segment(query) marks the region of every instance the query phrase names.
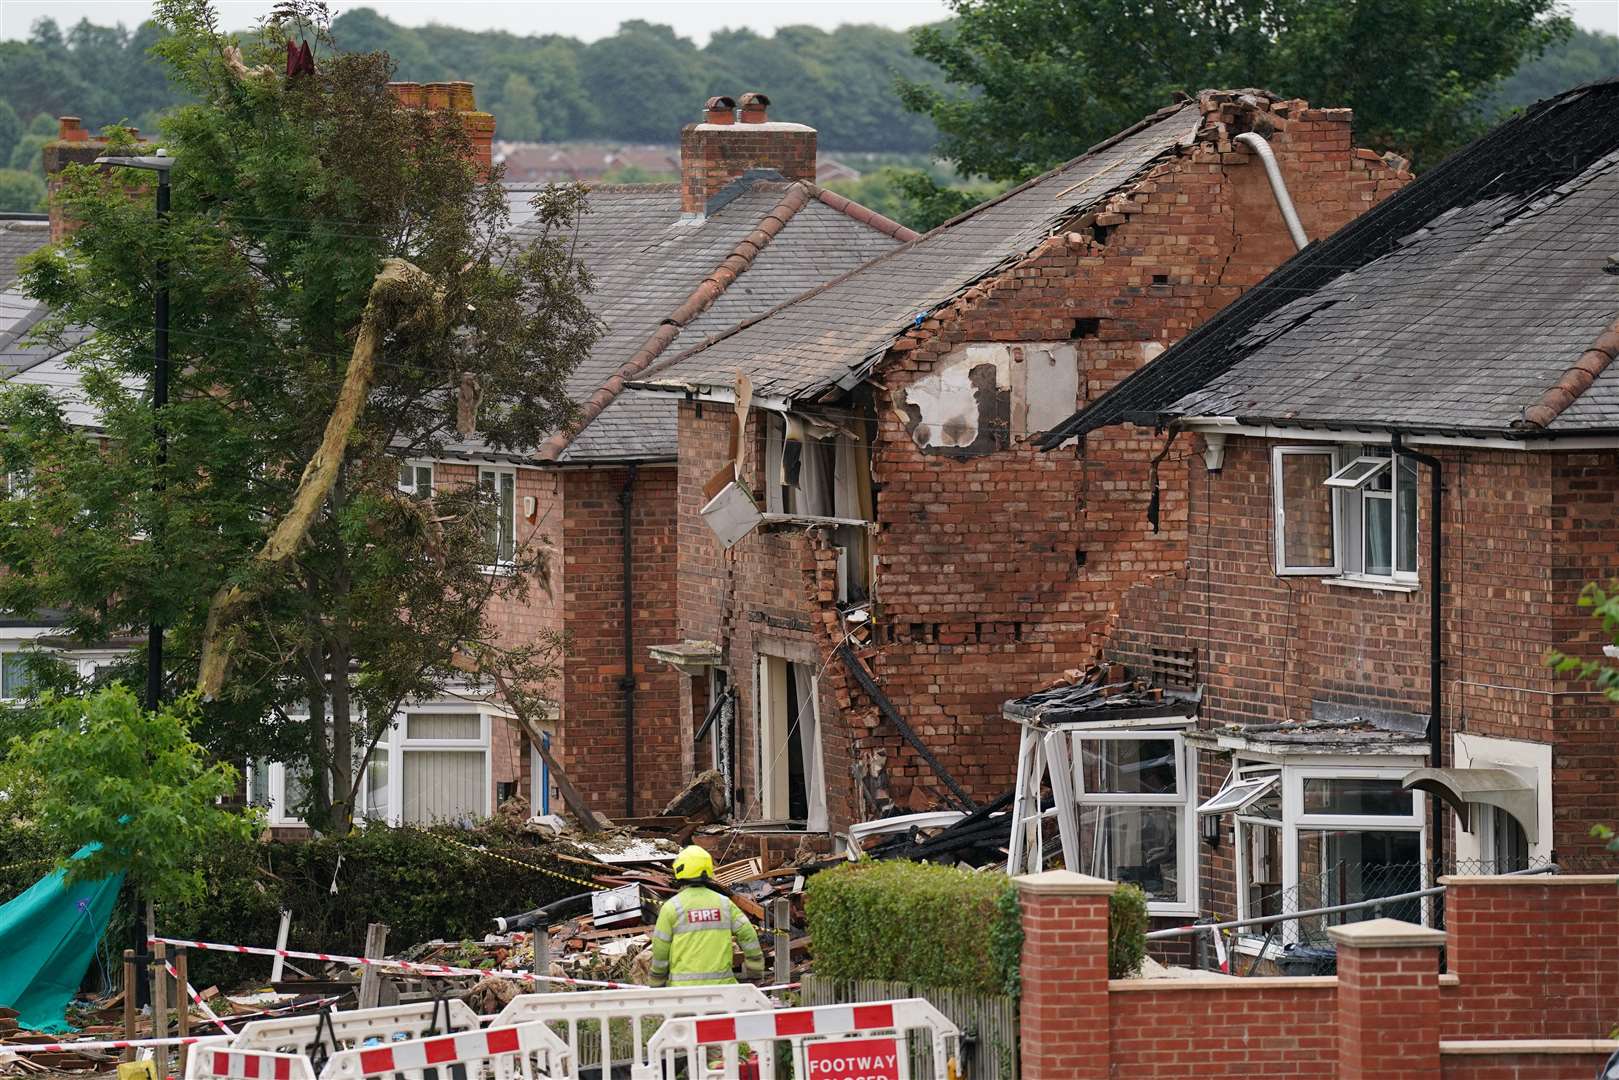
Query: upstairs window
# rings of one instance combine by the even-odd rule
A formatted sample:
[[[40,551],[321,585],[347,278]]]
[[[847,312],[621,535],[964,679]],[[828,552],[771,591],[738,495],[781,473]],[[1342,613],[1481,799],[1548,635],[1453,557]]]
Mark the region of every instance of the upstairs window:
[[[413,498],[424,499],[431,497],[433,489],[433,466],[429,463],[401,462],[399,468],[398,489],[403,493]]]
[[[1276,572],[1283,575],[1337,576],[1374,583],[1414,583],[1417,579],[1417,468],[1409,458],[1394,458],[1388,447],[1345,446],[1337,447],[1277,447],[1273,452],[1272,474]]]
[[[492,501],[493,505],[486,534],[489,553],[489,565],[496,567],[508,567],[514,563],[516,550],[515,535],[516,508],[515,489],[516,474],[512,469],[480,468],[479,483],[484,497]]]

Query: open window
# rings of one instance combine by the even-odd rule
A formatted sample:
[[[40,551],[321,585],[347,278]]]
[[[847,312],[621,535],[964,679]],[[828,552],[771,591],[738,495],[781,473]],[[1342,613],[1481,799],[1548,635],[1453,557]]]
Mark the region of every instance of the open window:
[[[761,810],[764,820],[801,823],[811,832],[827,828],[827,804],[818,712],[817,681],[813,667],[778,656],[760,655],[758,671],[758,769]]]

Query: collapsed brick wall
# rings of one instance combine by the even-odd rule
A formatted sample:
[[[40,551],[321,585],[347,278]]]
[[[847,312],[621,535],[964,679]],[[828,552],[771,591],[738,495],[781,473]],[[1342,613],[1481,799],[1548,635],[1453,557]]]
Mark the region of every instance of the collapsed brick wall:
[[[1160,165],[1076,230],[1052,238],[1030,257],[978,286],[896,345],[885,360],[873,470],[878,491],[877,582],[881,626],[867,659],[885,692],[957,779],[979,799],[1001,794],[1011,783],[1016,733],[1001,716],[1001,703],[1096,657],[1106,624],[1122,592],[1136,582],[1171,574],[1184,564],[1185,490],[1169,481],[1160,485],[1160,532],[1147,526],[1148,465],[1163,439],[1117,428],[1090,436],[1083,447],[1041,453],[1023,442],[980,456],[945,455],[919,446],[898,406],[907,388],[933,374],[965,345],[978,342],[1059,342],[1076,346],[1081,377],[1077,406],[1093,400],[1260,280],[1294,252],[1260,166],[1211,124],[1205,143]],[[1271,142],[1310,237],[1325,236],[1400,187],[1408,178],[1368,152],[1352,149],[1348,111],[1279,107]],[[845,718],[858,752],[881,747],[897,797],[918,809],[937,805],[939,791],[926,764],[875,720],[873,707],[855,690],[855,716]]]
[[[563,583],[559,595],[568,646],[558,738],[562,764],[594,809],[613,817],[626,814],[626,767],[624,737],[623,534],[621,502],[629,470],[619,467],[559,471],[550,475],[560,478]],[[680,696],[677,675],[649,658],[648,646],[676,641],[676,477],[673,468],[639,467],[632,490],[633,625],[634,653],[631,674],[635,681],[635,816],[657,814],[684,782],[684,761],[674,713]]]

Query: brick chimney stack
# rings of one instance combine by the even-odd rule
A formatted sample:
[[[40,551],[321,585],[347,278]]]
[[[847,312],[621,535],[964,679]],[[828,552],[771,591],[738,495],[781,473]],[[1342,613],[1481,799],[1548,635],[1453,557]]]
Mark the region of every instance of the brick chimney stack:
[[[91,164],[106,151],[107,140],[84,129],[80,118],[71,116],[59,117],[59,129],[57,138],[43,147],[43,167],[46,177],[52,242],[59,241],[72,232],[78,223],[67,218],[59,207],[55,197],[61,185],[59,174],[70,164]],[[147,180],[143,177],[126,177],[132,191],[149,189]],[[139,130],[130,129],[132,135],[138,140]],[[150,149],[143,147],[138,153],[149,153]]]
[[[716,96],[706,102],[704,122],[686,125],[681,134],[681,199],[683,213],[703,215],[709,199],[726,185],[751,170],[774,170],[789,180],[814,181],[817,149],[817,130],[806,125],[768,120],[769,97],[761,93],[748,93],[740,96],[741,123],[737,123],[731,98]]]
[[[480,177],[487,177],[492,167],[492,144],[496,123],[494,115],[477,110],[474,85],[470,82],[451,82],[431,83],[395,82],[387,84],[397,103],[404,108],[423,108],[437,111],[452,110],[458,114],[471,143],[473,156],[478,166]]]

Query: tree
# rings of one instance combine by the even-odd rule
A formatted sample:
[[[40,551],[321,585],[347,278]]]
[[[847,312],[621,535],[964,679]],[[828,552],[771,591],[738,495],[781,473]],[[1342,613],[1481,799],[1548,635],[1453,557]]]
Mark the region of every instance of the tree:
[[[106,438],[79,439],[60,402],[40,388],[0,388],[0,464],[29,478],[0,505],[0,610],[63,609],[68,635],[103,642],[153,620],[168,629],[169,686],[195,681],[212,595],[231,587],[252,598],[225,626],[234,660],[218,697],[202,703],[197,738],[223,759],[269,756],[313,772],[304,820],[339,833],[352,823],[358,779],[404,701],[438,698],[467,679],[452,666],[458,652],[481,655],[514,684],[540,692],[554,673],[555,641],[502,642],[489,607],[546,585],[544,534],[502,531],[495,492],[446,479],[422,500],[400,493],[400,459],[441,458],[452,442],[495,455],[531,447],[575,415],[563,382],[600,332],[584,301],[589,281],[570,244],[584,192],[553,188],[536,197],[521,243],[515,239],[498,171],[480,177],[457,114],[398,108],[385,85],[394,74],[386,55],[335,53],[313,2],[288,2],[236,51],[204,0],[160,0],[157,13],[169,33],[156,48],[194,102],[169,115],[162,142],[174,159],[172,217],[158,224],[143,174],[65,169],[60,200],[79,227],[65,252],[48,249],[29,261],[23,283],[54,312],[39,333],[65,347]],[[255,558],[292,508],[302,478],[339,407],[351,422],[330,487],[286,560]],[[157,414],[149,404],[151,288],[160,261],[171,289],[171,403]],[[364,320],[377,345],[372,364],[356,384],[350,355],[380,269],[403,258],[416,269]],[[314,36],[316,72],[284,79],[285,44]]]
[[[1006,184],[979,184],[957,187],[941,183],[924,171],[885,167],[853,181],[832,181],[828,187],[919,232],[925,232],[1003,191]]]
[[[0,169],[0,211],[23,212],[33,212],[42,209],[45,197],[45,184],[35,174],[11,169]]]
[[[1541,55],[1526,62],[1501,84],[1490,100],[1490,105],[1498,111],[1521,107],[1584,84],[1619,75],[1619,36],[1578,29],[1567,40],[1549,48]]]
[[[193,700],[185,700],[155,712],[144,711],[131,691],[117,686],[83,698],[48,696],[38,705],[40,729],[30,737],[13,739],[3,764],[3,787],[28,793],[28,814],[54,849],[68,854],[93,843],[98,848],[82,859],[61,859],[70,880],[99,880],[123,872],[141,896],[157,902],[186,900],[201,895],[203,880],[195,853],[222,839],[248,840],[254,830],[251,818],[219,807],[218,801],[236,791],[237,774],[229,765],[211,761],[188,733],[199,717]]]
[[[498,123],[504,137],[517,140],[537,141],[541,138],[542,130],[537,107],[537,92],[532,82],[521,73],[512,73],[505,79],[498,102]]]
[[[16,143],[23,133],[22,124],[15,111],[4,101],[0,101],[0,162],[8,161]]]
[[[1214,0],[1196,3],[1142,4],[1135,0],[952,0],[955,22],[914,32],[915,50],[941,67],[951,88],[944,91],[918,81],[902,81],[900,91],[906,107],[931,117],[941,133],[940,151],[965,173],[1019,180],[1060,163],[1171,101],[1172,94],[1213,86],[1258,86],[1319,104],[1355,108],[1358,139],[1430,163],[1469,140],[1486,122],[1482,99],[1523,60],[1568,35],[1571,25],[1554,0]]]

